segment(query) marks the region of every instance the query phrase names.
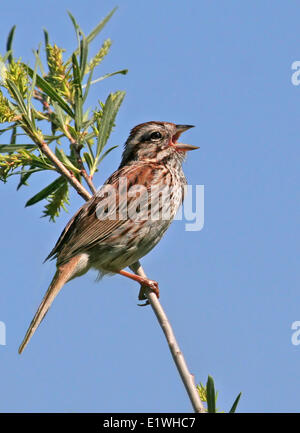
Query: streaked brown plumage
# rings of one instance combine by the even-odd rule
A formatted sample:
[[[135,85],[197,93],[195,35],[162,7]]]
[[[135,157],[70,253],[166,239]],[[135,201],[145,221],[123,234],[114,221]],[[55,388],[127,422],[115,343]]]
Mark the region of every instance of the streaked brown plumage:
[[[57,294],[66,282],[85,273],[91,268],[97,269],[100,275],[119,273],[140,282],[142,288],[146,286],[158,293],[158,283],[124,271],[127,266],[131,267],[157,244],[171,223],[183,199],[183,191],[186,181],[182,169],[182,165],[186,152],[197,147],[176,142],[181,133],[192,126],[186,125],[177,125],[167,122],[156,122],[152,121],[139,125],[132,129],[126,143],[119,169],[111,175],[100,190],[86,203],[78,211],[68,223],[47,259],[57,259],[57,271],[36,314],[33,319],[19,349],[21,353],[43,318]],[[140,299],[144,299],[142,289]]]

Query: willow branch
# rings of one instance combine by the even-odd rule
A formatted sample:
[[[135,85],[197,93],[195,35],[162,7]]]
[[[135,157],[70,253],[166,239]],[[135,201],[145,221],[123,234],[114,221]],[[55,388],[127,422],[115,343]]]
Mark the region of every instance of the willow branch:
[[[89,188],[93,195],[96,194],[97,191],[92,181],[92,176],[88,175],[88,174],[84,166],[80,153],[80,149],[78,144],[76,141],[69,132],[67,126],[64,131],[70,142],[72,147],[73,147],[81,174],[85,180]]]
[[[79,150],[76,149],[75,151],[78,164],[80,171],[90,189],[93,195],[96,194],[97,191],[92,181],[92,180],[91,176],[89,176],[84,166]]]
[[[70,183],[81,197],[87,201],[91,198],[91,195],[76,178],[72,172],[67,169],[63,163],[59,160],[46,143],[35,135],[27,128],[23,127],[23,128],[39,148],[44,155],[48,157],[48,158],[54,165],[59,173],[65,177]]]
[[[167,316],[158,299],[155,293],[149,289],[144,288],[144,292],[153,310],[164,333],[171,352],[172,356],[182,380],[187,392],[195,412],[198,413],[205,413],[206,411],[201,400],[194,381],[194,377],[189,371],[183,355],[177,342],[172,328]],[[129,267],[138,275],[147,278],[147,277],[139,261]]]
[[[41,102],[43,106],[43,108],[50,116],[53,112],[49,104],[46,100],[45,95],[39,91],[35,90],[34,89],[33,95],[34,99],[35,99]]]

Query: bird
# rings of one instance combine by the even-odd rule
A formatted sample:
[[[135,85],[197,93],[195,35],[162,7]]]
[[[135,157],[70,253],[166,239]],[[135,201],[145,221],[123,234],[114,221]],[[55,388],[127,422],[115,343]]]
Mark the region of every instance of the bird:
[[[54,247],[46,259],[56,260],[56,272],[18,350],[21,354],[43,319],[55,298],[67,282],[86,273],[91,268],[99,271],[99,276],[120,274],[138,282],[140,286],[139,300],[147,299],[144,293],[145,288],[152,290],[159,296],[158,282],[124,270],[128,267],[133,270],[140,259],[153,249],[167,230],[184,198],[185,186],[187,182],[182,168],[187,152],[199,147],[178,142],[180,135],[194,126],[158,121],[151,121],[137,125],[132,129],[126,142],[119,167],[96,192],[75,214],[67,224]]]

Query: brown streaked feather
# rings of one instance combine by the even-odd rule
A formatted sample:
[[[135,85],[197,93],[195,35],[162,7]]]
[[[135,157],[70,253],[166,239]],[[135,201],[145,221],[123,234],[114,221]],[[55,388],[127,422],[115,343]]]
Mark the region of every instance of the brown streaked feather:
[[[141,129],[145,126],[150,125],[148,124],[154,125],[158,125],[163,126],[167,124],[172,125],[172,123],[170,122],[155,121],[151,121],[149,122],[145,122],[138,125],[131,129],[129,137],[127,141],[131,141],[129,140]]]
[[[98,206],[104,198],[97,193],[88,202],[84,204],[69,222],[59,238],[54,248],[49,255],[46,260],[50,258],[57,258],[57,265],[65,263],[78,254],[91,248],[105,240],[109,236],[118,228],[124,226],[125,231],[127,228],[126,219],[118,219],[113,220],[107,219],[100,220],[97,216],[96,211]],[[133,184],[145,185],[149,192],[157,171],[166,170],[165,166],[160,166],[153,164],[148,164],[138,163],[135,168],[125,166],[112,174],[105,184],[109,184],[118,189],[120,178],[126,178],[128,187]],[[116,209],[111,208],[118,214],[118,209],[122,204],[120,200],[128,200],[127,207],[129,208],[131,202],[134,198],[127,198],[127,195],[121,195],[116,194]]]
[[[61,267],[57,270],[47,291],[33,319],[32,320],[24,338],[19,348],[18,352],[21,354],[27,345],[29,341],[42,321],[51,305],[63,286],[73,275],[75,271],[77,265],[80,260],[80,257],[74,257],[70,262]]]

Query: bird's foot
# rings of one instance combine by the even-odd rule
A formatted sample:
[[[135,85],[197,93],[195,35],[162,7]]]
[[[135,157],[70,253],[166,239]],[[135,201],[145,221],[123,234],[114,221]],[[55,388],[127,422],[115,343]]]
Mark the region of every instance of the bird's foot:
[[[147,297],[145,293],[145,290],[149,289],[153,292],[154,292],[158,299],[160,295],[158,284],[156,281],[145,279],[145,280],[142,284],[141,282],[141,286],[138,298],[140,300],[145,300],[147,301],[143,304],[137,304],[140,306],[146,306],[150,304],[149,299],[148,301]]]
[[[138,282],[141,286],[138,299],[141,300],[147,300],[145,304],[139,304],[137,305],[144,306],[149,305],[149,302],[145,293],[149,291],[149,288],[151,292],[152,290],[156,295],[158,299],[159,297],[159,291],[158,284],[156,281],[143,277],[139,275],[133,274],[124,270],[122,270],[118,271],[119,274]]]

